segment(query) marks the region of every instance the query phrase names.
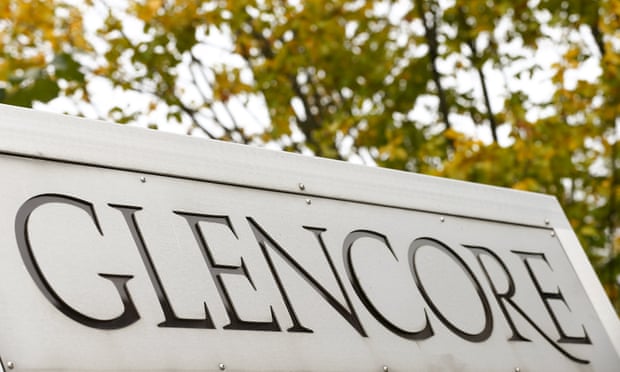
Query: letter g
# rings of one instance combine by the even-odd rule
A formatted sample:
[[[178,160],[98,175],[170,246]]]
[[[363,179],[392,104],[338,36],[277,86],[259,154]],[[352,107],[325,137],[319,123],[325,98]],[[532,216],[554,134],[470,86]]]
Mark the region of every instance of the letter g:
[[[127,326],[137,321],[140,317],[125,284],[134,276],[126,275],[104,274],[98,274],[113,283],[123,303],[123,312],[117,317],[110,319],[98,319],[87,316],[77,311],[66,303],[54,290],[44,275],[34,256],[29,239],[28,222],[33,211],[40,206],[49,203],[63,203],[79,208],[90,216],[101,236],[103,235],[92,204],[86,201],[69,196],[57,194],[41,194],[26,201],[18,210],[15,221],[15,231],[18,247],[26,268],[36,284],[46,298],[59,310],[70,318],[86,326],[99,329],[119,329]]]

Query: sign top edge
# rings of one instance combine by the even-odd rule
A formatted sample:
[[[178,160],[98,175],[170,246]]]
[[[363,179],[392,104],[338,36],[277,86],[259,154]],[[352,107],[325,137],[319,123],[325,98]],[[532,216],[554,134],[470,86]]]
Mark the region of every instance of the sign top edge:
[[[0,153],[27,157],[125,170],[147,174],[153,174],[299,194],[305,197],[320,197],[473,218],[538,227],[567,227],[567,222],[556,199],[552,196],[377,167],[373,167],[238,144],[155,131],[94,120],[0,104]]]

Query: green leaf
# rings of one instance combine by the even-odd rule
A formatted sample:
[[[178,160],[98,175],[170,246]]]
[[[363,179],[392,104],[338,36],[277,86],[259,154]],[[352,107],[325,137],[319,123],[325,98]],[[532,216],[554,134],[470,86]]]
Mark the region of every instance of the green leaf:
[[[36,79],[32,84],[17,88],[7,94],[4,103],[17,106],[30,107],[34,101],[47,102],[57,97],[60,91],[58,84],[47,76]]]
[[[57,55],[56,55],[52,62],[55,69],[55,73],[56,77],[65,79],[71,81],[84,82],[86,76],[80,71],[81,65],[74,60],[73,56],[67,53],[62,53]]]

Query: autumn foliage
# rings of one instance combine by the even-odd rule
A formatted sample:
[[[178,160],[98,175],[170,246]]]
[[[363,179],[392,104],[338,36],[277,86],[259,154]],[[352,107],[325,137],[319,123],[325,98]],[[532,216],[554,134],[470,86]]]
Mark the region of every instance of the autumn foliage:
[[[0,2],[0,102],[23,106],[48,104],[76,114],[155,127],[174,122],[188,134],[263,146],[555,195],[562,205],[614,305],[620,311],[620,236],[619,232],[620,152],[618,148],[620,117],[620,0],[415,0],[411,1],[141,0],[116,1],[108,0],[5,0]],[[102,98],[96,91],[103,86],[111,93]]]

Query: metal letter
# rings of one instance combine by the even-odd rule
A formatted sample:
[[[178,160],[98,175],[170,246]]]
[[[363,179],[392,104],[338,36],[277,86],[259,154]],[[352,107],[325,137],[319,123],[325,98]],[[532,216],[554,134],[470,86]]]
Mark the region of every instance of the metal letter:
[[[353,287],[362,302],[377,321],[393,333],[404,338],[414,340],[422,340],[433,336],[434,332],[429,321],[426,309],[424,309],[425,319],[425,325],[420,331],[407,331],[395,325],[383,316],[373,304],[362,287],[353,265],[351,252],[354,243],[361,238],[368,238],[377,240],[385,245],[396,261],[397,259],[388,240],[384,235],[371,231],[363,230],[355,230],[348,234],[343,243],[343,252],[346,272]]]
[[[271,321],[266,322],[248,321],[243,320],[239,317],[229,294],[222,279],[222,274],[239,275],[243,276],[247,278],[253,289],[257,290],[247,270],[243,257],[239,266],[222,265],[216,263],[211,253],[203,232],[200,228],[199,223],[202,222],[217,223],[228,227],[236,239],[238,239],[228,216],[218,216],[189,213],[174,211],[174,213],[185,218],[189,225],[197,242],[200,246],[203,257],[226,309],[230,322],[224,329],[266,331],[281,331],[272,307],[270,305]]]
[[[458,336],[469,341],[476,342],[482,342],[489,338],[493,329],[493,319],[491,310],[487,299],[478,281],[472,271],[463,260],[449,247],[443,243],[433,238],[423,237],[414,240],[411,244],[409,250],[409,262],[414,280],[426,302],[443,324]],[[469,333],[460,329],[453,324],[444,316],[433,302],[423,285],[419,277],[415,257],[420,248],[424,246],[430,246],[448,254],[461,268],[467,275],[471,284],[473,284],[484,309],[485,324],[482,330],[478,333]]]
[[[549,300],[560,300],[568,307],[559,287],[556,292],[544,292],[533,271],[528,259],[529,258],[539,259],[543,261],[551,268],[544,254],[545,253],[535,253],[516,251],[511,251],[520,257],[526,267],[528,273],[536,289],[560,336],[557,342],[562,343],[591,344],[590,340],[584,326],[582,325],[584,336],[568,336],[562,328],[557,318],[549,304]]]
[[[101,236],[103,234],[92,204],[86,201],[69,196],[57,194],[42,194],[31,198],[24,203],[17,212],[15,223],[15,231],[18,247],[26,268],[36,284],[43,294],[57,309],[70,318],[82,324],[93,328],[110,330],[123,328],[137,321],[140,317],[125,284],[134,276],[128,275],[104,274],[98,274],[113,283],[122,301],[124,310],[118,317],[110,319],[98,319],[90,317],[79,312],[66,303],[54,290],[46,278],[33,253],[30,241],[28,222],[33,211],[40,206],[49,203],[59,203],[71,205],[86,212],[92,220]]]
[[[269,246],[290,266],[299,274],[358,332],[363,338],[367,336],[338,275],[321,236],[322,232],[327,230],[323,228],[310,227],[304,226],[303,228],[312,232],[317,239],[341,292],[345,299],[347,307],[343,306],[300,265],[272,238],[250,217],[246,217],[273,275],[293,323],[292,327],[287,330],[290,332],[314,332],[311,330],[301,325],[297,317],[273,262],[267,248]]]
[[[509,341],[531,341],[519,334],[506,308],[504,303],[510,304],[514,310],[518,312],[539,334],[557,350],[569,359],[582,364],[589,364],[588,360],[581,359],[572,355],[551,339],[511,298],[515,293],[515,287],[513,279],[505,264],[496,253],[485,247],[465,245],[463,246],[473,251],[490,285],[496,299],[513,333]],[[487,269],[480,257],[481,254],[485,254],[493,259],[501,266],[508,281],[509,286],[506,292],[502,294],[498,293],[497,289],[493,282]]]
[[[156,270],[151,257],[148,251],[135,217],[135,212],[141,210],[141,207],[119,205],[109,204],[109,206],[120,211],[125,219],[126,222],[141,257],[159,301],[160,305],[165,317],[165,321],[158,324],[159,327],[180,328],[199,328],[214,329],[215,327],[211,319],[206,303],[204,303],[205,319],[195,319],[179,318],[172,307],[163,286],[160,278]]]

